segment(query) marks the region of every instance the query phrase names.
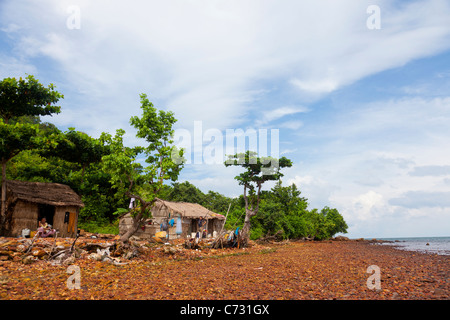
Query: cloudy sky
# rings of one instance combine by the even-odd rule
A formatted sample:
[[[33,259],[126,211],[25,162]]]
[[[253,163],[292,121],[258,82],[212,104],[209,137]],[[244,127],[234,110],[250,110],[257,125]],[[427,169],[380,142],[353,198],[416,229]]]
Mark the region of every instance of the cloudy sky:
[[[146,93],[156,107],[173,111],[178,120],[177,128],[192,135],[192,147],[200,148],[200,158],[213,140],[207,133],[224,133],[228,130],[278,130],[277,145],[268,137],[270,148],[293,160],[294,166],[284,171],[283,184],[295,183],[309,200],[310,208],[335,207],[343,214],[349,226],[349,237],[450,236],[450,2],[446,0],[388,1],[334,0],[309,1],[239,0],[122,1],[2,0],[0,4],[0,77],[18,77],[33,74],[44,84],[53,83],[64,96],[61,114],[47,119],[63,130],[72,126],[97,138],[103,131],[114,133],[117,128],[125,128],[129,145],[138,144],[128,118],[140,114],[139,93]],[[203,162],[187,164],[180,178],[192,182],[204,191],[214,190],[230,196],[238,196],[242,191],[233,177],[239,172],[235,169]],[[200,123],[204,141],[196,144],[193,137]]]

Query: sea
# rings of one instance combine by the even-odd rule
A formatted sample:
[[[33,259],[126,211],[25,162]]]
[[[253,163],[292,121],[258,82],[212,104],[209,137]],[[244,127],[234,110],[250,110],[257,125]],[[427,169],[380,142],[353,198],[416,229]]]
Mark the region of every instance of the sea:
[[[435,254],[442,255],[450,255],[450,237],[414,237],[410,238],[377,238],[380,240],[393,241],[391,242],[382,243],[382,245],[394,246],[398,249],[403,250],[415,251],[419,252]]]

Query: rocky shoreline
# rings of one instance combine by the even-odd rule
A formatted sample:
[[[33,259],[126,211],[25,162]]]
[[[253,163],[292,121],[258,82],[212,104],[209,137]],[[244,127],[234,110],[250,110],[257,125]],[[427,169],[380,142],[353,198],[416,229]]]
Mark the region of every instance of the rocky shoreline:
[[[178,299],[282,300],[286,299],[301,300],[306,299],[387,300],[447,300],[450,294],[450,257],[398,250],[390,246],[374,245],[372,240],[339,240],[323,241],[287,241],[268,244],[264,246],[256,244],[251,248],[239,249],[217,249],[191,250],[175,247],[174,252],[166,252],[157,244],[141,247],[141,254],[125,264],[116,264],[89,258],[90,254],[84,253],[72,263],[81,269],[81,289],[70,291],[67,287],[67,264],[54,265],[39,259],[30,264],[24,264],[10,259],[0,262],[0,299],[161,299],[165,300]],[[378,267],[380,278],[380,289],[375,289],[368,285]]]

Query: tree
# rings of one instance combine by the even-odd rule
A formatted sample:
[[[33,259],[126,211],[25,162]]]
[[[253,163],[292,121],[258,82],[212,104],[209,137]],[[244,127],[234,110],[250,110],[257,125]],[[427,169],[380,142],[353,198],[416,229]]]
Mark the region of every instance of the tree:
[[[242,242],[245,247],[249,239],[251,223],[250,220],[253,216],[257,215],[261,199],[261,186],[267,181],[275,181],[280,179],[283,175],[280,171],[281,168],[290,167],[292,166],[292,161],[284,157],[277,159],[270,157],[258,157],[256,152],[250,151],[245,152],[228,156],[228,158],[225,162],[225,166],[241,166],[246,170],[235,178],[239,183],[239,184],[244,186],[244,190],[243,194],[245,203],[245,219],[241,234],[243,240]]]
[[[123,138],[125,131],[121,129],[117,130],[114,138],[107,134],[103,134],[101,139],[107,142],[110,147],[111,154],[102,157],[104,167],[111,175],[111,183],[126,196],[135,199],[139,204],[136,210],[132,211],[133,225],[121,238],[121,242],[126,242],[151,215],[151,207],[154,203],[158,194],[163,188],[165,180],[176,181],[183,166],[182,150],[177,150],[173,143],[172,137],[174,132],[173,127],[176,121],[173,113],[169,111],[157,110],[148,99],[146,94],[140,94],[141,101],[142,117],[133,116],[129,122],[137,129],[136,137],[144,139],[148,143],[147,147],[124,147]],[[140,155],[145,156],[146,168],[136,160]]]
[[[51,140],[57,141],[57,144],[52,144],[48,147],[43,148],[40,152],[40,154],[47,157],[50,156],[54,156],[67,161],[79,164],[81,167],[81,183],[83,183],[85,170],[91,164],[100,162],[103,156],[109,153],[108,147],[104,145],[102,141],[91,137],[87,134],[83,132],[77,131],[73,128],[69,128],[69,131],[63,133],[59,132],[51,137]]]
[[[32,75],[28,75],[25,79],[5,78],[0,83],[0,116],[7,124],[11,118],[23,116],[38,116],[51,115],[55,113],[60,113],[60,106],[55,106],[51,104],[57,103],[64,96],[55,90],[53,84],[49,84],[47,88],[45,87],[36,79]]]
[[[325,218],[326,222],[326,238],[329,238],[333,236],[338,233],[347,233],[347,229],[348,227],[343,217],[338,211],[338,210],[334,208],[332,209],[326,206],[321,210],[320,214]]]
[[[197,203],[203,205],[205,201],[205,196],[202,191],[187,181],[183,182],[184,183],[175,182],[171,191],[167,196],[167,200],[172,201],[184,202]]]
[[[15,156],[23,150],[34,148],[39,142],[38,136],[39,132],[39,125],[30,123],[17,123],[13,124],[9,123],[11,119],[24,116],[33,116],[50,115],[60,112],[60,106],[54,106],[53,104],[64,96],[55,90],[53,83],[46,87],[39,83],[31,74],[24,79],[6,78],[0,82],[0,158],[2,170],[2,186],[1,201],[0,222],[3,226],[3,220],[6,213],[6,164]]]

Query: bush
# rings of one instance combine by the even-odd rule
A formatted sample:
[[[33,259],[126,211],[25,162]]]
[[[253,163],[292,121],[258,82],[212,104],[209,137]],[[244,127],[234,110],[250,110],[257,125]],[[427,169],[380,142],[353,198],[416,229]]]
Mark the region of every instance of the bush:
[[[102,220],[104,221],[93,221],[95,220],[87,221],[79,221],[78,226],[79,229],[82,229],[86,231],[91,233],[110,234],[119,234],[119,221],[118,219],[112,223],[108,221]]]

